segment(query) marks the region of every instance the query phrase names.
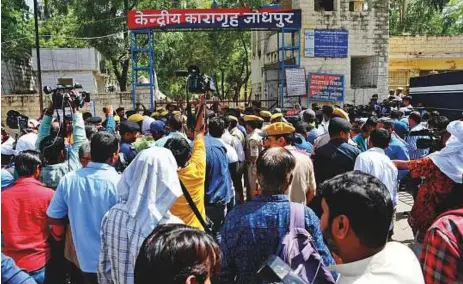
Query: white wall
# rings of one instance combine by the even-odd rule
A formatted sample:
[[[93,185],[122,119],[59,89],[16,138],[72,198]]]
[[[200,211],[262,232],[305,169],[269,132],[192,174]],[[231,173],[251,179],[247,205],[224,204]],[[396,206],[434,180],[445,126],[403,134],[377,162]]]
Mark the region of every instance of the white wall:
[[[99,64],[102,59],[101,54],[94,48],[42,48],[40,51],[41,67],[42,71],[66,70],[68,71],[73,70],[80,70],[99,71]],[[37,70],[37,61],[36,50],[32,48],[32,56],[33,70]]]

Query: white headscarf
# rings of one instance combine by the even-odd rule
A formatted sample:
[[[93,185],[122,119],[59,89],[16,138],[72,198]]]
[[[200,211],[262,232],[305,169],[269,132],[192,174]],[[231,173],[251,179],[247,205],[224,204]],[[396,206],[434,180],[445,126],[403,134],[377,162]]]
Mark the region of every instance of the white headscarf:
[[[441,151],[430,154],[429,156],[433,162],[444,174],[457,183],[462,183],[463,167],[463,121],[452,121],[447,127],[447,131],[452,135],[447,142],[445,147]]]
[[[155,121],[156,120],[150,117],[145,116],[143,119],[142,124],[142,133],[145,134],[150,132],[150,127],[151,123]]]
[[[182,223],[181,220],[171,214],[169,210],[172,205],[182,193],[181,188],[177,174],[177,163],[171,152],[167,149],[159,147],[152,147],[139,153],[123,173],[118,186],[119,193],[126,210],[130,216],[138,221],[144,236],[148,236],[158,224],[173,223]]]

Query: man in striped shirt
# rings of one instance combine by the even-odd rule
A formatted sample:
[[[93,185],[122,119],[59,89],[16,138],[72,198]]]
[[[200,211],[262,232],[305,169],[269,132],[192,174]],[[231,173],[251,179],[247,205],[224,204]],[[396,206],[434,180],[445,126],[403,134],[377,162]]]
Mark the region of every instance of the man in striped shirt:
[[[429,154],[429,149],[418,149],[417,145],[417,141],[422,138],[427,138],[426,136],[418,135],[413,135],[413,132],[421,131],[426,129],[421,123],[421,116],[419,112],[412,112],[408,118],[410,129],[410,133],[406,140],[409,151],[410,156],[410,160],[417,160],[423,158]]]

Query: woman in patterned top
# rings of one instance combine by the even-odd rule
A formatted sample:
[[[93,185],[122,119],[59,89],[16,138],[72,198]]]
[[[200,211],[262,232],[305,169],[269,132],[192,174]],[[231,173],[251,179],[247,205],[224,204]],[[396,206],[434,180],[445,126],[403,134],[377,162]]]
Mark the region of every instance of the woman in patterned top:
[[[447,131],[452,135],[447,142],[445,148],[422,159],[410,161],[393,161],[398,169],[409,169],[412,178],[424,178],[424,182],[420,187],[409,218],[409,223],[413,230],[417,240],[416,253],[419,254],[423,240],[427,230],[438,216],[442,213],[455,207],[461,200],[455,200],[455,184],[462,184],[463,164],[463,121],[455,121],[448,124]]]

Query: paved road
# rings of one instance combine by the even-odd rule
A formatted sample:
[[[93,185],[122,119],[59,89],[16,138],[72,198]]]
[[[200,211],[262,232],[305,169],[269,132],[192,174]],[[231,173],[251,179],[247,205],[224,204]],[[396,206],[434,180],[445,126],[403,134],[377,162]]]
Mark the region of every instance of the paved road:
[[[407,219],[409,217],[404,215],[403,212],[409,212],[413,204],[413,199],[411,195],[405,192],[398,192],[399,197],[398,198],[398,202],[396,216],[396,222],[394,226],[394,234],[392,238],[394,240],[400,242],[404,244],[409,245],[413,243],[413,236],[412,231],[409,225]]]

